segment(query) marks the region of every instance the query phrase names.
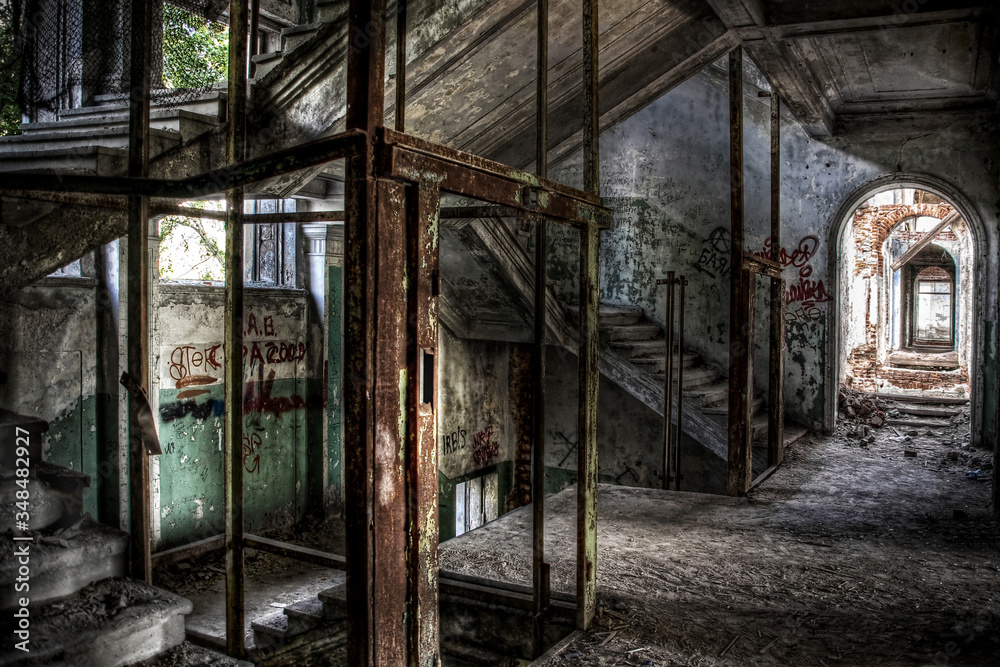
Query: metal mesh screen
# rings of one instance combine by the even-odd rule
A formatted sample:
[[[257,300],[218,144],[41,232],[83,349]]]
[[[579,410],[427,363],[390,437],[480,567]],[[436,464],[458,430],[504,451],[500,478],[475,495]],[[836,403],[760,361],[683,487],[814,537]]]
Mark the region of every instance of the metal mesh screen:
[[[21,104],[23,112],[33,120],[50,120],[62,110],[104,103],[127,101],[130,54],[130,17],[132,0],[26,0],[23,7],[20,47],[22,55]],[[226,25],[215,21],[221,11],[220,3],[194,0],[172,0],[168,3],[154,2],[152,94],[154,104],[170,106],[182,104],[200,96],[227,77],[228,31]]]

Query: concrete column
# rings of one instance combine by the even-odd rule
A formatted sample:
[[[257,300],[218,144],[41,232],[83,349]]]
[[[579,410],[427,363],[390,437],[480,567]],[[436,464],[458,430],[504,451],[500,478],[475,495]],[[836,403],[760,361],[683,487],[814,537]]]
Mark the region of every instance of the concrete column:
[[[313,298],[323,330],[324,367],[326,371],[324,380],[326,384],[325,423],[323,430],[322,463],[322,494],[324,506],[332,504],[343,507],[341,453],[342,455],[341,408],[342,322],[342,273],[344,246],[344,229],[342,224],[303,224],[302,230],[306,240],[306,251],[308,266],[308,288]]]

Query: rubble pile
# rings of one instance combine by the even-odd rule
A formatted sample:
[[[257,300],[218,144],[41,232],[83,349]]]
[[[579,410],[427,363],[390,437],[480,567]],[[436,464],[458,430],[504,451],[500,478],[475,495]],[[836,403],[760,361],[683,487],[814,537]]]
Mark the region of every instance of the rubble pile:
[[[848,422],[857,425],[869,426],[873,428],[880,428],[886,424],[886,412],[891,409],[889,401],[882,399],[870,394],[841,386],[838,393],[839,407],[839,420]]]

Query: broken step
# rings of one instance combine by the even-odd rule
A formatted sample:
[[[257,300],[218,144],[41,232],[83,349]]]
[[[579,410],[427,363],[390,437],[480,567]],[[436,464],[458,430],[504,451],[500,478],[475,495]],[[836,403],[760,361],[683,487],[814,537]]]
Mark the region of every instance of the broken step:
[[[931,417],[946,418],[961,415],[963,410],[956,408],[935,408],[922,406],[904,405],[897,405],[896,408],[900,413],[921,417]]]
[[[658,375],[662,378],[665,371],[665,355],[661,353],[659,356],[635,357],[628,359],[632,364],[641,369]],[[689,369],[694,369],[700,360],[700,357],[694,356],[684,356],[683,364],[686,374]],[[673,366],[675,374],[681,360],[679,356],[675,354],[673,358]]]
[[[887,393],[875,393],[877,398],[902,402],[924,404],[955,405],[965,405],[969,403],[969,398],[926,395],[895,394]]]
[[[100,581],[56,602],[32,609],[31,620],[30,652],[13,651],[3,656],[0,663],[6,667],[53,665],[99,665],[103,667],[120,667],[152,658],[181,644],[185,638],[185,615],[192,611],[192,603],[184,598],[137,580],[115,578]]]
[[[63,538],[64,546],[61,542],[37,541],[31,544],[31,605],[41,605],[51,600],[74,594],[96,581],[125,575],[128,555],[128,533],[92,521],[88,517],[75,532],[63,531],[73,537]],[[11,551],[3,551],[0,560],[0,575],[3,581],[15,581],[19,561]],[[0,610],[12,609],[17,605],[19,596],[11,585],[0,588]]]

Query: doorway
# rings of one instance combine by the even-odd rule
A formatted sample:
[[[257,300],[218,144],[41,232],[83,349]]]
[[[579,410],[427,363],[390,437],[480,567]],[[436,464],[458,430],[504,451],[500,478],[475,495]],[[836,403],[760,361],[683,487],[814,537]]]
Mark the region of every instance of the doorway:
[[[923,176],[908,182],[887,178],[861,189],[841,209],[831,240],[831,265],[841,297],[830,324],[830,366],[826,423],[832,427],[836,419],[838,387],[843,386],[871,393],[970,398],[973,440],[981,439],[983,371],[976,358],[982,347],[984,317],[980,284],[977,278],[983,230],[974,210],[960,194]]]

